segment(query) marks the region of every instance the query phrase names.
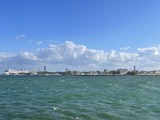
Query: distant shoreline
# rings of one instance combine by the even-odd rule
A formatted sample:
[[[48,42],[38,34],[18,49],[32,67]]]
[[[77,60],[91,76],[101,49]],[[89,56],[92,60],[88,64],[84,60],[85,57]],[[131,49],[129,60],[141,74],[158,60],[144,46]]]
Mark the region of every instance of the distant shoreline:
[[[88,76],[92,76],[90,77],[94,76],[98,77],[103,76],[109,77],[110,76],[118,76],[116,77],[127,76],[125,77],[130,76],[155,76],[159,77],[160,75],[5,75],[1,74],[0,76],[21,76],[19,77],[24,76],[32,76],[30,77],[35,76],[47,76],[45,77],[50,76],[85,76],[83,77]]]
[[[22,76],[22,75],[29,76],[40,76],[38,75],[45,76],[160,76],[160,70],[148,71],[140,71],[133,69],[135,70],[129,71],[128,69],[124,69],[110,70],[105,70],[104,68],[104,71],[78,71],[76,70],[72,71],[67,69],[63,72],[59,71],[55,72],[49,72],[44,69],[44,71],[31,71],[24,69],[26,70],[18,70],[8,69],[7,71],[6,69],[2,75],[7,75]]]

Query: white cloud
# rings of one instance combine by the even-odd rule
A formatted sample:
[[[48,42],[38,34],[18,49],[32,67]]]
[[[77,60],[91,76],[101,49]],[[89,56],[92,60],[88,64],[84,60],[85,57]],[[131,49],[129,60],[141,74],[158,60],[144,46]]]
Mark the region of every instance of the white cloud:
[[[138,48],[138,51],[140,51],[140,53],[144,55],[148,55],[159,56],[160,54],[160,46],[158,46],[156,47],[141,48]]]
[[[95,70],[112,69],[125,68],[129,69],[133,69],[133,66],[136,65],[138,69],[151,70],[156,69],[160,69],[160,46],[144,48],[138,48],[138,51],[135,53],[117,51],[113,50],[107,52],[103,50],[90,49],[83,45],[76,44],[71,41],[66,41],[65,43],[61,44],[55,44],[49,45],[49,47],[48,48],[38,49],[37,52],[33,53],[27,52],[23,52],[15,54],[7,53],[0,53],[0,64],[4,66],[0,69],[4,68],[21,67],[21,68],[26,67],[31,68],[38,69],[39,66],[47,66],[48,70],[52,71],[61,70],[65,70],[66,68],[74,70]]]
[[[16,57],[20,57],[22,59],[32,61],[39,61],[40,59],[35,55],[33,54],[35,53],[23,52],[18,54],[17,53]]]
[[[40,45],[44,42],[41,41],[36,42],[37,45]]]
[[[26,35],[22,35],[24,34],[16,36],[16,40],[19,40],[25,37],[26,37]]]
[[[130,49],[129,45],[128,47],[123,47],[119,49],[125,51],[129,49]]]
[[[102,50],[100,50],[90,49],[83,45],[78,45],[70,41],[66,41],[64,44],[52,45],[51,44],[49,48],[39,50],[38,55],[38,56],[41,60],[45,62],[49,62],[53,64],[57,64],[76,65],[85,65],[86,67],[90,65],[94,66],[93,65],[93,64],[100,67],[105,67],[109,68],[108,66],[112,67],[115,66],[119,65],[119,67],[124,66],[122,65],[127,65],[130,61],[135,60],[138,55],[138,54],[133,53],[117,52],[114,50],[113,50],[110,52],[106,52]]]

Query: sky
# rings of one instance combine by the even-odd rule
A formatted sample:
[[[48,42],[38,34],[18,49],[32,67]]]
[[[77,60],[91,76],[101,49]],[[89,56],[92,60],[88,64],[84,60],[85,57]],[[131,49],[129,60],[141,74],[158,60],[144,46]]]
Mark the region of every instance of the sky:
[[[132,70],[135,64],[137,70],[160,70],[160,4],[160,0],[1,0],[0,3],[0,73],[9,68],[14,69],[43,70],[43,66],[46,66],[48,71],[64,71],[64,69],[85,71],[94,70],[102,70],[106,69],[109,70],[122,68],[126,68]]]

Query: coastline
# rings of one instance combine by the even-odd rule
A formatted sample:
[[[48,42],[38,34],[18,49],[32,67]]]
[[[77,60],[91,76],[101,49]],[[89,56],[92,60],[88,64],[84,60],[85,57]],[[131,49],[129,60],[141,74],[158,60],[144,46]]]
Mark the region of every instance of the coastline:
[[[66,69],[65,71],[61,71],[51,72],[45,70],[43,71],[31,71],[24,69],[26,70],[19,70],[7,69],[9,70],[5,70],[3,74],[0,75],[13,76],[160,76],[160,70],[148,71],[139,71],[134,69],[134,70],[123,69],[111,70],[105,70],[104,68],[104,71],[83,71],[73,70],[73,71]]]

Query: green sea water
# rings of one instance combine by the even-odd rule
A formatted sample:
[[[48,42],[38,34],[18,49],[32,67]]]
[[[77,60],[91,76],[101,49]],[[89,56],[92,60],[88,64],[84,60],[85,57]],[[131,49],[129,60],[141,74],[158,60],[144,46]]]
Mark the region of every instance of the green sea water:
[[[152,76],[87,76],[0,76],[0,120],[160,120],[160,77]]]

